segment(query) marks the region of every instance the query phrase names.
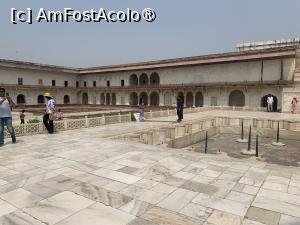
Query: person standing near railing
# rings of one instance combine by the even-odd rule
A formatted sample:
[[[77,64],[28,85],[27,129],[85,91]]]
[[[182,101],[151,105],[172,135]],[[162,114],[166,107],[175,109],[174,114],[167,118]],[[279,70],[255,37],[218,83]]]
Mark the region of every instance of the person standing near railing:
[[[53,134],[54,132],[54,126],[53,119],[54,121],[56,117],[55,112],[55,103],[54,99],[53,99],[51,94],[47,92],[48,93],[44,93],[44,97],[47,99],[46,106],[46,111],[43,117],[43,122],[49,134]]]
[[[26,114],[25,116],[25,110],[21,110],[23,111],[20,113],[20,118],[21,124],[25,124],[25,118]]]
[[[5,89],[1,87],[0,90],[0,147],[4,145],[4,126],[5,124],[10,134],[12,139],[12,143],[16,143],[16,138],[14,129],[12,125],[12,114],[11,109],[16,105],[7,92],[5,95]]]
[[[273,112],[273,105],[274,101],[273,96],[269,96],[267,99],[267,111],[269,112]]]
[[[140,112],[139,119],[140,121],[144,121],[145,119],[144,115],[144,111],[145,107],[144,101],[141,97],[139,104],[139,114]]]
[[[183,117],[183,116],[184,100],[182,96],[177,96],[177,114],[178,118],[177,122],[181,123],[180,122],[182,121]]]
[[[296,110],[297,103],[300,101],[298,99],[295,95],[295,98],[294,96],[291,102],[291,113],[294,114]]]
[[[59,108],[56,114],[56,119],[58,120],[62,120],[63,118],[63,111],[62,113],[60,109]]]

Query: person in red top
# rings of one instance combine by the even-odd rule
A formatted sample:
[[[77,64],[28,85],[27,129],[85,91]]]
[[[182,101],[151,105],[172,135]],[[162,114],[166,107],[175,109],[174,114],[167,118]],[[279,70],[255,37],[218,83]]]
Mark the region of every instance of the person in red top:
[[[294,114],[296,110],[296,106],[299,101],[297,97],[295,97],[297,96],[293,97],[291,104],[291,110],[292,114]]]
[[[21,124],[25,124],[25,110],[22,110],[21,114],[20,112],[20,118]]]

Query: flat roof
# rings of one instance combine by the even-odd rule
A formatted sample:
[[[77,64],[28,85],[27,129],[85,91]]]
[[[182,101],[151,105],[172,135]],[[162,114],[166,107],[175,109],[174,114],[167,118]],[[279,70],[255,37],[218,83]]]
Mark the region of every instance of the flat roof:
[[[165,68],[177,67],[190,66],[203,65],[216,64],[229,63],[260,60],[265,59],[288,58],[295,57],[297,48],[293,46],[293,47],[276,48],[272,49],[255,50],[238,52],[231,52],[218,54],[214,54],[190,57],[178,58],[163,60],[143,62],[138,63],[120,64],[116,65],[95,67],[83,68],[75,68],[58,66],[43,64],[29,62],[10,60],[0,59],[0,67],[23,69],[37,70],[55,72],[60,72],[74,74],[82,74],[82,75],[107,73],[116,72],[123,72],[130,71],[147,70]]]

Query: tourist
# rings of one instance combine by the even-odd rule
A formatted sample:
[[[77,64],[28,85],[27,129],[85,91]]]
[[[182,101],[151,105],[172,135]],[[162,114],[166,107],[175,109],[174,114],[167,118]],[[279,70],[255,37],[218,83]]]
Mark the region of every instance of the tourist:
[[[58,113],[57,111],[56,116],[57,120],[62,120],[63,118],[63,111],[62,113],[60,109],[58,109]]]
[[[292,114],[294,114],[296,110],[296,106],[299,101],[297,97],[293,97],[291,104],[291,110]]]
[[[145,106],[144,101],[141,97],[139,104],[139,115],[140,113],[139,118],[140,121],[144,121],[145,120],[144,116],[144,112]]]
[[[54,132],[54,126],[53,121],[55,118],[55,102],[50,93],[44,93],[44,97],[45,97],[47,101],[46,102],[46,111],[44,116],[43,117],[43,122],[49,134],[53,134]]]
[[[24,108],[20,114],[20,118],[21,124],[25,124],[25,111]]]
[[[177,114],[178,118],[177,122],[181,122],[183,118],[183,113],[184,101],[183,96],[177,96]]]
[[[12,143],[16,143],[16,138],[13,126],[12,125],[12,115],[11,108],[15,106],[16,105],[7,92],[5,96],[5,90],[4,88],[0,88],[0,146],[3,146],[4,144],[4,125],[6,125],[7,129],[11,135]]]
[[[273,105],[274,101],[273,96],[268,96],[267,101],[267,110],[268,112],[272,112],[273,110]]]

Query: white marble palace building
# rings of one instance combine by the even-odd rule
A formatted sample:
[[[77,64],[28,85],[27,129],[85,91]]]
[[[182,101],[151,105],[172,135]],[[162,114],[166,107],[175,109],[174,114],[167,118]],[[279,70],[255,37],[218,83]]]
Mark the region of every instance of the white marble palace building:
[[[92,104],[115,105],[136,105],[141,97],[146,104],[163,106],[176,104],[176,95],[184,95],[186,107],[212,106],[217,105],[228,106],[244,106],[255,107],[266,106],[266,96],[270,94],[275,97],[275,108],[284,111],[290,111],[290,106],[293,95],[300,97],[300,42],[299,38],[264,42],[257,42],[237,45],[237,51],[226,53],[183,58],[119,65],[88,68],[71,68],[0,59],[0,86],[5,87],[14,100],[19,104],[34,105],[45,103],[42,94],[46,91],[50,91],[58,104]]]

